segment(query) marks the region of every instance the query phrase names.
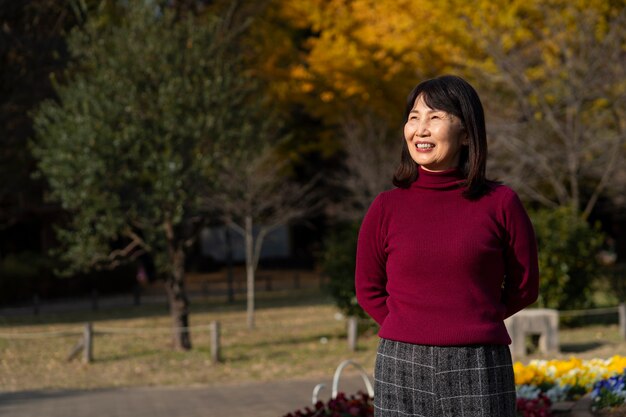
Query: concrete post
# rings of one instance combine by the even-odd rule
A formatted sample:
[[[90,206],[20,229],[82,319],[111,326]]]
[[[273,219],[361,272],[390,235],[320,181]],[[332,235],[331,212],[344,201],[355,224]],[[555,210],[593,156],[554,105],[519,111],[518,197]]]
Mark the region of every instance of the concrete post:
[[[347,324],[348,344],[350,351],[356,351],[357,343],[357,337],[358,329],[357,331],[358,323],[358,319],[355,317],[349,317]]]
[[[93,329],[91,323],[86,323],[84,329],[83,344],[83,362],[87,364],[93,362]]]
[[[221,359],[220,350],[220,325],[218,321],[214,321],[210,323],[210,340],[211,356],[211,360],[213,364],[219,363]]]

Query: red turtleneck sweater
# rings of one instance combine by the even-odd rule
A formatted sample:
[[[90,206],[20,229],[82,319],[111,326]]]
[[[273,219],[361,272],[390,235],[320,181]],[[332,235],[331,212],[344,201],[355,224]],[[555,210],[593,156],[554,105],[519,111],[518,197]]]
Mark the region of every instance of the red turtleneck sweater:
[[[362,223],[359,234],[356,261],[356,289],[358,302],[369,315],[381,325],[379,335],[384,338],[416,344],[431,345],[507,344],[511,341],[502,320],[536,301],[538,293],[538,270],[536,241],[531,223],[517,195],[507,186],[490,184],[488,193],[476,201],[469,201],[463,197],[462,177],[457,169],[441,172],[428,172],[420,168],[418,179],[407,189],[398,188],[380,194],[371,205]]]

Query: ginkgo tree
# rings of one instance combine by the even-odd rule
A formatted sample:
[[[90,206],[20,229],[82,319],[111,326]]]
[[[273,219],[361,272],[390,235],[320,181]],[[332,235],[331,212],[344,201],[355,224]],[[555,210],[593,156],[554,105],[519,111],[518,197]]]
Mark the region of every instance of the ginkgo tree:
[[[368,0],[333,0],[329,1],[307,0],[292,2],[273,0],[265,26],[259,24],[257,40],[263,53],[262,70],[273,78],[274,92],[279,99],[293,101],[303,104],[309,112],[327,123],[335,123],[347,114],[357,113],[363,109],[370,110],[392,123],[398,123],[401,117],[404,98],[418,81],[449,71],[464,51],[453,36],[448,36],[455,24],[446,4],[452,1],[405,1],[384,2]],[[278,32],[291,34],[291,42],[277,43],[272,34]],[[285,27],[292,29],[287,33]]]
[[[287,2],[275,0],[271,9],[272,19],[292,28],[293,39],[272,50],[265,48],[274,59],[267,60],[262,70],[274,76],[274,89],[277,97],[301,104],[312,114],[334,129],[337,139],[350,126],[371,124],[370,115],[374,114],[379,132],[385,124],[389,131],[400,127],[404,99],[410,88],[423,79],[449,72],[463,75],[477,86],[486,108],[492,146],[491,171],[512,184],[527,198],[547,207],[570,206],[587,218],[602,194],[619,198],[618,192],[624,184],[625,116],[625,9],[623,1],[589,0],[505,0],[466,2],[458,0],[377,2],[370,0],[344,0]]]

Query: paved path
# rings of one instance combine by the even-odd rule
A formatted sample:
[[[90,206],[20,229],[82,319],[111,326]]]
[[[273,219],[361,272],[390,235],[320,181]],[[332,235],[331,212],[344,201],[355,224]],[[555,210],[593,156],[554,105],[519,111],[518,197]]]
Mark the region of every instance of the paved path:
[[[5,417],[282,417],[286,414],[309,405],[311,401],[312,389],[321,381],[327,385],[320,393],[320,398],[325,400],[330,397],[331,379],[327,381],[293,380],[270,383],[252,383],[215,387],[192,387],[188,388],[172,387],[109,389],[86,391],[29,391],[13,393],[0,393],[0,416]],[[560,410],[570,410],[569,417],[593,417],[589,410],[591,398],[587,396],[573,404],[561,404]],[[340,382],[340,390],[350,394],[366,389],[361,377],[345,375]]]
[[[258,417],[281,417],[290,412],[311,404],[312,389],[320,382],[327,385],[320,393],[320,398],[325,400],[330,397],[332,379],[327,380],[304,380],[282,381],[270,383],[249,383],[236,385],[213,387],[195,387],[187,388],[173,387],[106,389],[87,391],[31,391],[12,393],[0,393],[0,416],[13,417]],[[365,385],[359,375],[346,375],[341,378],[339,389],[348,393],[355,393],[360,390],[365,391]]]

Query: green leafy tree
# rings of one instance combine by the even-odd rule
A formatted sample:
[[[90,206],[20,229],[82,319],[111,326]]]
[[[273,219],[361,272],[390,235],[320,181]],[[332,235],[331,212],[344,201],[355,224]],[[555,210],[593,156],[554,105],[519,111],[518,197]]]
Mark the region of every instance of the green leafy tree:
[[[554,209],[543,209],[530,213],[535,228],[539,250],[540,287],[538,305],[542,307],[561,309],[590,308],[591,299],[590,295],[592,282],[601,275],[601,268],[598,261],[597,256],[604,242],[604,236],[598,225],[592,226],[579,214],[566,207]]]
[[[114,267],[124,262],[148,256],[154,260],[156,275],[164,280],[174,324],[174,347],[190,350],[189,303],[185,288],[185,261],[187,252],[206,216],[202,209],[201,194],[215,177],[214,162],[226,154],[229,141],[237,136],[245,121],[241,109],[251,91],[237,59],[232,52],[238,30],[229,29],[215,16],[196,17],[190,14],[181,15],[175,9],[161,8],[147,2],[129,2],[128,9],[115,25],[98,25],[98,19],[90,19],[82,30],[73,32],[68,41],[73,64],[65,79],[54,82],[58,100],[44,102],[35,117],[36,138],[33,142],[33,151],[39,162],[39,169],[49,182],[52,197],[73,215],[68,225],[57,232],[62,245],[59,255],[66,264],[65,272]]]

